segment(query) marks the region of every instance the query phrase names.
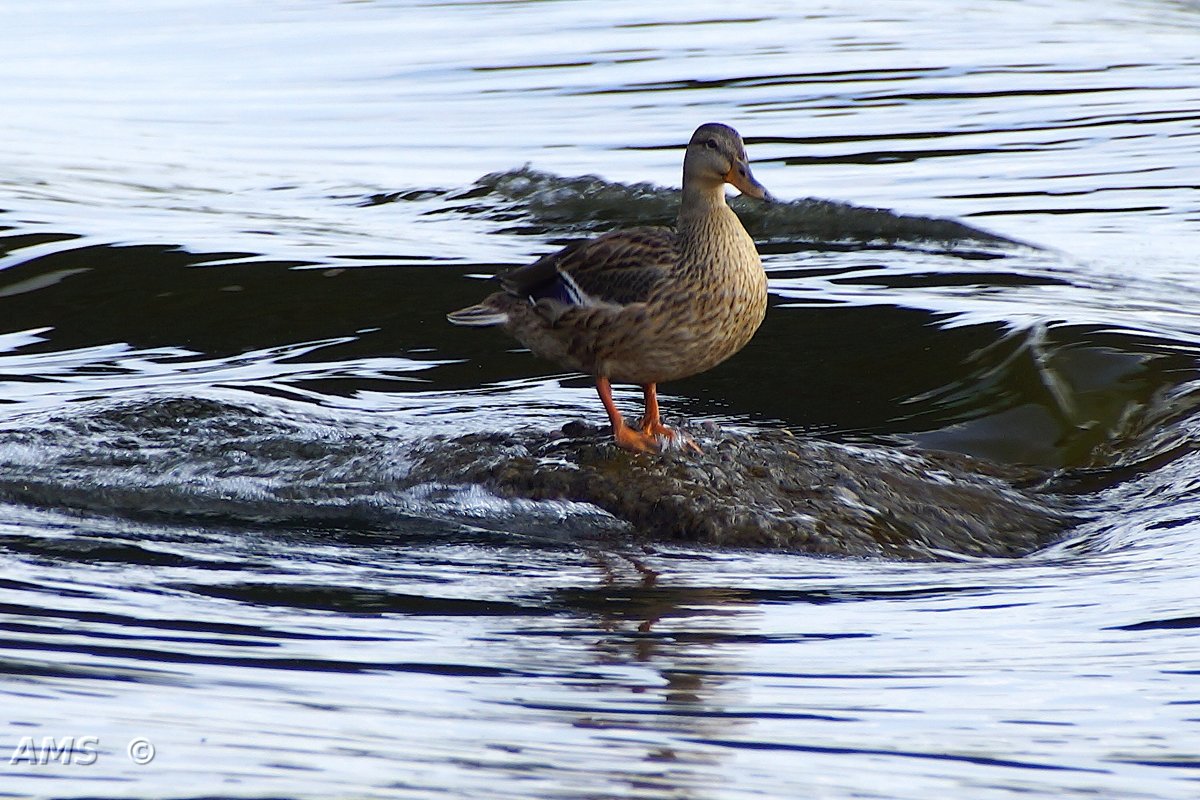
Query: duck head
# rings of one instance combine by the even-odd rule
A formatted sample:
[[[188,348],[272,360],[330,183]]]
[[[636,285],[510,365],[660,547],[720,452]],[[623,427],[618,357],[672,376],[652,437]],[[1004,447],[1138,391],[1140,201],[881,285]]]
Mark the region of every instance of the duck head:
[[[699,127],[692,136],[685,153],[683,182],[685,187],[692,185],[708,191],[718,191],[726,182],[738,189],[742,194],[768,201],[773,199],[767,191],[754,177],[749,166],[741,136],[731,127],[718,123],[708,123]]]

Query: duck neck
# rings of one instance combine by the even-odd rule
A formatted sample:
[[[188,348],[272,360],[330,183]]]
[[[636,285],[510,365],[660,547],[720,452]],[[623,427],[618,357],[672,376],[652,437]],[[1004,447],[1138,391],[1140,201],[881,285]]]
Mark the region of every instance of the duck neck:
[[[747,264],[758,264],[758,255],[753,241],[746,232],[739,218],[727,204],[723,184],[703,185],[685,183],[677,224],[679,244],[681,251],[681,278],[690,275],[707,279],[716,271],[730,270],[739,271]]]
[[[736,217],[727,204],[723,184],[697,186],[693,183],[685,182],[677,223],[677,228],[685,241],[703,239],[718,234],[723,225],[728,223],[727,216]]]

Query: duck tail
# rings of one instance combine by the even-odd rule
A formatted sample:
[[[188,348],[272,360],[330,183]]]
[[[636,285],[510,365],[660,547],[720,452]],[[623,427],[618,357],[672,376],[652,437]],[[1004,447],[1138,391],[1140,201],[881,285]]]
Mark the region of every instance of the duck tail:
[[[447,314],[447,318],[450,323],[463,326],[481,327],[501,325],[508,321],[508,313],[482,302]]]

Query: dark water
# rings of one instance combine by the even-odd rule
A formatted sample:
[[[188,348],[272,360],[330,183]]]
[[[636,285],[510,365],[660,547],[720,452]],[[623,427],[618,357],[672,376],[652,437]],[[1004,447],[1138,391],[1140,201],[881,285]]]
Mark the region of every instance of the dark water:
[[[0,641],[0,796],[546,797],[1189,798],[1200,794],[1200,495],[1197,253],[1200,249],[1200,9],[1192,2],[901,3],[808,6],[671,3],[178,3],[44,3],[0,10],[7,41],[0,75]],[[665,413],[754,430],[785,426],[803,435],[919,445],[1052,470],[1087,515],[1059,544],[1025,559],[917,565],[619,543],[620,524],[588,505],[504,500],[479,488],[405,485],[409,448],[430,435],[598,420],[602,412],[586,380],[556,372],[492,333],[449,328],[443,313],[477,299],[485,277],[589,232],[672,219],[682,145],[698,122],[725,120],[745,133],[758,176],[786,206],[737,205],[763,253],[773,290],[767,324],[746,351],[711,373],[663,388]],[[45,736],[75,748],[38,764]]]

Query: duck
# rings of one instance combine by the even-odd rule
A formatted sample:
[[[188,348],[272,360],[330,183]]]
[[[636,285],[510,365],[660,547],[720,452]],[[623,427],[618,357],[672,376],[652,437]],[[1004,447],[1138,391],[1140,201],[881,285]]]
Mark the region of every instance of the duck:
[[[768,298],[766,275],[756,245],[726,199],[726,184],[748,196],[769,202],[774,200],[752,173],[740,133],[723,123],[706,123],[694,130],[683,157],[682,196],[675,227],[636,227],[614,231],[572,244],[500,276],[500,289],[479,302],[446,315],[449,322],[460,326],[499,327],[539,357],[592,377],[618,447],[637,453],[656,453],[675,448],[703,452],[693,438],[662,423],[656,386],[702,373],[732,357],[750,341],[765,318]],[[628,424],[612,399],[613,382],[641,386],[645,412],[635,425]]]

